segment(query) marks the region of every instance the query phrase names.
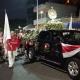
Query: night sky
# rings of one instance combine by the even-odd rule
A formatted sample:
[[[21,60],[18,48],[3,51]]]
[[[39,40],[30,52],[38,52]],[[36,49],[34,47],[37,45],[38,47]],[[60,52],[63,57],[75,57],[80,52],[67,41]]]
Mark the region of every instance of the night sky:
[[[23,19],[27,17],[27,11],[31,5],[32,7],[36,5],[36,0],[0,0],[0,19],[3,19],[4,15],[4,10],[6,9],[8,16],[10,19]],[[48,1],[59,2],[63,0],[39,0],[39,4],[46,2],[44,1]]]
[[[0,0],[0,19],[3,19],[4,15],[4,10],[5,8],[8,14],[9,18],[13,19],[17,18],[15,19],[23,19],[27,17],[27,9],[28,11],[30,7],[36,6],[36,0]],[[54,2],[61,3],[66,0],[38,0],[40,5],[42,3],[43,3],[47,1],[50,2]],[[73,1],[74,1],[75,0],[73,0]],[[77,1],[78,1],[79,0],[77,0]]]
[[[9,19],[10,20],[14,20],[16,19],[21,20],[22,19],[23,21],[24,19],[27,24],[32,23],[32,20],[34,20],[36,16],[36,14],[33,14],[33,7],[36,6],[36,0],[0,0],[0,24],[2,20],[4,23],[4,17],[5,9],[6,9]],[[61,3],[65,0],[38,0],[39,2],[39,4],[45,3],[46,1],[50,2],[54,2]],[[20,21],[19,24],[21,23]],[[14,21],[13,22],[14,25]],[[15,21],[15,22],[16,22],[17,21]]]
[[[0,19],[2,19],[4,15],[4,12],[5,8],[7,12],[9,18],[13,19],[18,18],[19,19],[20,18],[24,19],[22,18],[25,18],[26,14],[26,10],[27,4],[26,6],[27,0],[0,0]]]

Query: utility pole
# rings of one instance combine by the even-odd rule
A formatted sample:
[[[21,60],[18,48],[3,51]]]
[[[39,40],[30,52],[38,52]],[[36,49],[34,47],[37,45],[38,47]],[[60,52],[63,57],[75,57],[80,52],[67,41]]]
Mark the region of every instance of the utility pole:
[[[36,29],[38,29],[38,10],[39,12],[38,7],[38,0],[37,1],[37,25]]]

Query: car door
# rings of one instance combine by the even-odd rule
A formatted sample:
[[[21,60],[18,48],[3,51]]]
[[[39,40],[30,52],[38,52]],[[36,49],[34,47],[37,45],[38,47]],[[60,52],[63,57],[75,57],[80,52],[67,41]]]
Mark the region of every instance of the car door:
[[[45,58],[49,57],[51,55],[47,53],[51,53],[50,52],[51,47],[50,49],[51,46],[51,33],[48,31],[44,31],[40,33],[38,39],[38,50],[40,55],[45,56]]]
[[[60,62],[60,60],[62,60],[62,55],[61,53],[62,49],[61,51],[62,48],[61,47],[60,38],[59,34],[57,34],[53,35],[53,33],[49,31],[44,31],[46,32],[43,32],[39,35],[38,40],[39,38],[38,42],[39,54],[43,57],[44,55],[44,58],[49,60],[52,61]],[[57,32],[56,31],[56,33],[57,33]],[[60,59],[60,58],[61,58],[61,59]]]
[[[62,62],[63,60],[62,52],[61,39],[62,35],[61,37],[61,33],[57,32],[55,32],[52,37],[52,43],[51,41],[52,47],[51,45],[51,50],[50,57],[51,55],[50,60],[57,62]],[[55,34],[55,35],[54,36],[54,34]]]

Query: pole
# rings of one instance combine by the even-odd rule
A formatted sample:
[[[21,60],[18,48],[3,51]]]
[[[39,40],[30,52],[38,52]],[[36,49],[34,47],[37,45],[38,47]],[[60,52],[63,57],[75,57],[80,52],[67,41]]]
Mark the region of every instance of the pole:
[[[38,30],[38,0],[37,1],[37,27],[36,27]]]

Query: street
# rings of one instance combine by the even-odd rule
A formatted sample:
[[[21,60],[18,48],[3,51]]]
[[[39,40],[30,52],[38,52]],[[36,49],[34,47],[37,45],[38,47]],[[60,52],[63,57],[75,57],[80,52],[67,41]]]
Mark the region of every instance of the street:
[[[42,62],[36,62],[29,64],[24,64],[24,60],[22,58],[20,59],[17,61],[16,61],[13,69],[9,69],[8,66],[8,65],[9,64],[5,63],[0,64],[0,80],[71,80],[67,74],[67,73],[64,72],[50,67],[46,65],[41,63]]]

